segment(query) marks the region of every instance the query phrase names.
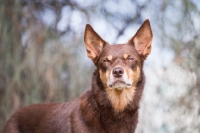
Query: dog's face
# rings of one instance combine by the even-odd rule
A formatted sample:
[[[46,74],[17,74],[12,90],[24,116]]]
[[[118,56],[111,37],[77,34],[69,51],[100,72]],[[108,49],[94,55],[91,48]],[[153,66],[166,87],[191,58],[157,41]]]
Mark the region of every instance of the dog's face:
[[[97,66],[99,71],[100,77],[103,83],[105,88],[111,89],[115,89],[119,90],[126,89],[130,88],[134,86],[135,87],[140,77],[141,65],[141,59],[135,50],[132,45],[126,44],[127,45],[122,44],[120,45],[109,45],[105,47],[100,56],[97,62]]]
[[[103,40],[92,28],[90,25],[86,25],[85,34],[84,39],[88,57],[92,60],[97,67],[101,80],[109,98],[115,109],[119,111],[123,110],[130,101],[133,100],[134,95],[137,83],[141,77],[142,66],[143,62],[150,53],[151,51],[152,33],[149,21],[147,19],[142,25],[135,35],[125,44],[121,44],[111,45]]]

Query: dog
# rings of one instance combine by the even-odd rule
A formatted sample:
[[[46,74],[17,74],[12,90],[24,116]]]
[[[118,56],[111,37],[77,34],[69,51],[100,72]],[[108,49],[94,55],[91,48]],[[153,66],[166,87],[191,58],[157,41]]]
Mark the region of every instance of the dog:
[[[13,114],[6,124],[3,133],[132,133],[135,131],[138,121],[138,113],[139,105],[145,82],[145,78],[143,68],[144,61],[151,52],[151,45],[153,36],[149,20],[147,18],[143,23],[134,36],[125,44],[121,44],[111,45],[100,37],[89,24],[86,25],[84,39],[87,55],[93,62],[96,67],[96,69],[93,75],[91,89],[86,91],[78,98],[73,101],[64,103],[52,103],[38,104],[24,107]]]

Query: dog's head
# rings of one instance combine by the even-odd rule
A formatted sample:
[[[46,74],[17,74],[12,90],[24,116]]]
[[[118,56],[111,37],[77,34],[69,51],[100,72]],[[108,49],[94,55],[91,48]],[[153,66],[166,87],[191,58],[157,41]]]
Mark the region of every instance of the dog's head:
[[[141,76],[141,71],[143,63],[143,62],[151,52],[152,33],[150,24],[149,20],[146,20],[142,25],[137,32],[127,43],[123,44],[121,44],[111,45],[102,39],[93,29],[88,23],[86,26],[84,39],[88,57],[92,60],[97,67],[100,77],[105,89],[109,92],[112,92],[107,94],[114,96],[111,94],[117,92],[123,92],[132,93],[130,97],[125,94],[129,102],[131,100],[132,95],[134,95],[135,90],[134,90]],[[124,93],[119,93],[122,94]]]

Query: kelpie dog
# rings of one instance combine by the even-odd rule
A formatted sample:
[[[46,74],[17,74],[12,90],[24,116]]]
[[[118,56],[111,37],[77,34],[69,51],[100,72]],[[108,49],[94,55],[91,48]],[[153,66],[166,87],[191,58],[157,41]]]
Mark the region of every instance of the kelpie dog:
[[[144,61],[151,52],[152,33],[149,20],[146,20],[135,34],[127,43],[123,44],[111,45],[102,39],[93,29],[88,23],[86,26],[84,39],[88,57],[91,59],[97,68],[93,75],[91,89],[82,94],[79,98],[73,101],[64,103],[38,104],[22,108],[12,115],[6,124],[3,133],[132,133],[135,131],[138,120],[138,113],[139,103],[145,83],[145,77],[142,69]]]

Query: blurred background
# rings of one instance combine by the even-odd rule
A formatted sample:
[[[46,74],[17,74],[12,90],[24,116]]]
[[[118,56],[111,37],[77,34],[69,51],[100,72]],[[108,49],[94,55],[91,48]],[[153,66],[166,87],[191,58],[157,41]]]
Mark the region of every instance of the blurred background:
[[[146,83],[141,102],[139,122],[136,133],[200,133],[200,26],[200,2],[196,0],[106,0],[14,0],[1,0],[0,3],[0,132],[6,121],[14,111],[23,106],[43,102],[63,102],[71,100],[79,96],[85,90],[90,88],[92,74],[95,68],[91,61],[87,57],[83,39],[85,24],[90,23],[100,36],[105,40],[112,44],[119,43],[125,43],[133,36],[144,20],[148,18],[150,20],[154,36],[152,47],[152,52],[145,62],[144,69],[146,76]]]

